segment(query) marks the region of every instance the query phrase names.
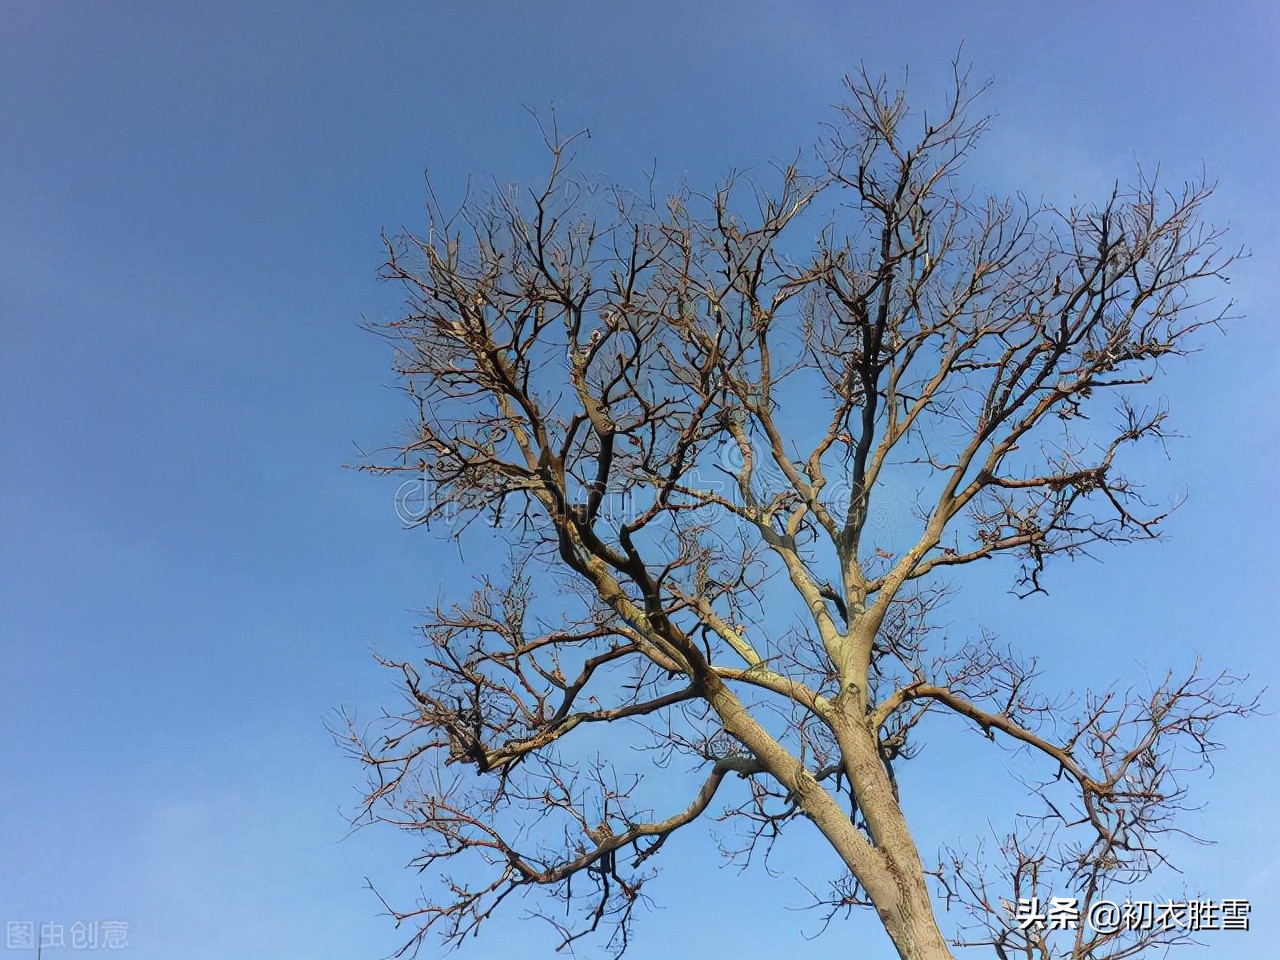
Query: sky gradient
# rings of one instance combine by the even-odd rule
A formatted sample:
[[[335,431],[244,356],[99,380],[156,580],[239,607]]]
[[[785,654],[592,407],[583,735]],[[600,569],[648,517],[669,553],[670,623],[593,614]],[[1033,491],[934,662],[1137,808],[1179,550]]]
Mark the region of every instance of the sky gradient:
[[[385,829],[345,834],[361,771],[334,748],[323,723],[342,704],[368,715],[394,698],[370,651],[405,647],[421,606],[468,583],[455,554],[423,532],[405,532],[393,509],[394,486],[341,468],[392,438],[410,412],[393,389],[386,346],[356,325],[393,316],[399,294],[376,283],[380,232],[422,225],[423,170],[455,198],[470,175],[526,183],[543,169],[537,131],[526,109],[555,105],[564,125],[591,127],[583,169],[632,185],[651,167],[705,187],[730,170],[790,158],[816,138],[848,70],[910,71],[910,88],[922,104],[941,94],[955,50],[995,84],[981,106],[999,116],[968,170],[988,190],[1065,202],[1098,196],[1142,160],[1177,181],[1205,170],[1222,184],[1207,213],[1253,254],[1231,272],[1242,320],[1163,381],[1181,439],[1145,466],[1154,491],[1190,493],[1164,544],[1103,550],[1100,563],[1058,564],[1047,596],[1016,604],[997,589],[957,608],[960,625],[980,622],[1042,655],[1050,685],[1142,679],[1193,659],[1275,683],[1275,542],[1280,206],[1276,191],[1280,26],[1275,5],[1061,4],[96,4],[6,3],[0,14],[0,920],[127,921],[130,960],[375,960],[402,942],[363,881],[407,894],[413,839]],[[641,922],[633,960],[708,955],[888,958],[891,951],[870,917],[835,926],[822,939],[794,883],[718,870],[711,839],[690,836],[677,845],[654,894],[663,908]],[[1280,954],[1280,726],[1275,715],[1223,727],[1224,751],[1192,825],[1219,844],[1178,851],[1190,885],[1213,898],[1251,898],[1254,929],[1177,953],[1184,960],[1248,960]],[[910,812],[931,845],[968,829],[983,778],[946,762],[918,775]],[[552,939],[511,913],[458,953],[461,960],[550,955]],[[978,737],[955,732],[982,771],[1000,771]],[[830,855],[799,840],[789,858]]]

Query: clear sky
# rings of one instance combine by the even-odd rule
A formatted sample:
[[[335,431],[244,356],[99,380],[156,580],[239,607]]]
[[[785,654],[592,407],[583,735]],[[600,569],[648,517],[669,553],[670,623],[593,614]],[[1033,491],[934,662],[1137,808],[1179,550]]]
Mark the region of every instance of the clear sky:
[[[398,523],[393,486],[340,468],[390,438],[408,412],[392,389],[386,347],[356,327],[361,314],[385,320],[397,295],[375,283],[380,230],[420,224],[424,167],[455,193],[470,174],[525,181],[542,167],[537,132],[524,108],[556,104],[566,125],[591,127],[585,167],[633,184],[649,164],[699,185],[812,143],[849,69],[909,70],[922,101],[939,92],[955,48],[996,83],[984,106],[1000,115],[970,171],[991,190],[1065,200],[1096,195],[1140,159],[1180,179],[1206,168],[1223,183],[1210,211],[1254,256],[1234,271],[1231,289],[1247,318],[1164,381],[1182,439],[1147,474],[1156,491],[1190,490],[1165,544],[1103,551],[1102,562],[1057,568],[1048,597],[1017,604],[998,592],[981,598],[981,620],[1038,652],[1067,679],[1136,680],[1202,654],[1208,665],[1252,673],[1259,687],[1276,679],[1274,618],[1280,202],[1276,193],[1280,27],[1275,4],[951,4],[3,4],[0,12],[0,921],[74,922],[125,920],[133,960],[374,960],[401,942],[362,880],[407,893],[412,840],[387,829],[342,837],[361,771],[333,747],[322,722],[338,704],[369,712],[393,697],[369,650],[405,644],[420,606],[465,578],[454,552]],[[870,920],[835,926],[821,940],[794,884],[718,870],[709,841],[682,837],[633,951],[636,960],[689,956],[888,958],[890,951]],[[1227,748],[1192,825],[1220,843],[1182,852],[1189,883],[1213,898],[1252,898],[1254,932],[1213,935],[1186,960],[1249,960],[1280,955],[1279,724],[1274,716],[1222,728]],[[969,826],[983,783],[954,763],[918,780],[911,813],[934,844]],[[550,955],[550,938],[511,916],[458,954],[465,959]],[[830,856],[819,845],[797,845],[793,858]],[[979,755],[986,741],[957,738]]]

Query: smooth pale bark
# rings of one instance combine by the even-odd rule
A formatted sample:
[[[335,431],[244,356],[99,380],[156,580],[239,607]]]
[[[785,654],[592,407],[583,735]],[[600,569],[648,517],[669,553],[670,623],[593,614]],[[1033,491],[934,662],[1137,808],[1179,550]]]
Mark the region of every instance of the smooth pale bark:
[[[845,758],[846,770],[872,837],[872,843],[853,825],[848,814],[802,764],[764,729],[725,685],[713,679],[708,697],[729,731],[746,744],[780,783],[787,787],[865,890],[902,960],[954,960],[947,943],[937,924],[920,856],[879,753],[877,735],[867,718],[860,697],[841,698],[836,707],[857,710],[860,719],[837,722],[837,734]]]
[[[890,881],[891,897],[879,897],[868,887],[868,892],[901,960],[952,960],[952,954],[935,918],[932,899],[928,890],[921,858],[884,765],[879,755],[877,734],[864,718],[837,723],[837,733],[845,759],[846,769],[860,808]]]

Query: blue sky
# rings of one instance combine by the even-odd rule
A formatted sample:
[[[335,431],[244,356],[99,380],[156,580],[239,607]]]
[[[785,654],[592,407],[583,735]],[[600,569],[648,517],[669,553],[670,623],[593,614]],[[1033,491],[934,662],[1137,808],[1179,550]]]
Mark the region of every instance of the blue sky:
[[[585,168],[631,184],[650,166],[701,184],[810,144],[857,63],[896,74],[904,65],[920,98],[939,92],[955,48],[996,83],[984,105],[1000,116],[969,171],[989,189],[1063,200],[1096,195],[1141,158],[1181,179],[1205,166],[1223,184],[1209,212],[1254,254],[1234,271],[1231,291],[1248,317],[1165,380],[1182,440],[1148,466],[1155,489],[1192,493],[1161,545],[1116,550],[1053,574],[1051,596],[1016,605],[997,591],[958,611],[1034,648],[1065,680],[1139,679],[1202,654],[1208,664],[1275,681],[1277,346],[1280,200],[1276,199],[1280,17],[1269,4],[906,4],[259,5],[11,3],[0,7],[0,633],[0,920],[126,920],[132,959],[373,960],[401,942],[362,881],[405,892],[412,838],[371,830],[343,839],[359,770],[334,749],[322,721],[342,703],[368,713],[393,697],[369,652],[406,643],[419,606],[466,580],[453,552],[396,520],[393,486],[340,468],[391,436],[408,412],[392,389],[385,347],[356,324],[388,317],[397,295],[375,283],[380,231],[420,223],[424,166],[444,189],[459,191],[469,174],[527,181],[541,168],[537,132],[524,108],[555,104],[565,124],[592,128]],[[709,839],[688,838],[676,851],[632,955],[640,960],[705,951],[756,956],[881,958],[890,952],[870,921],[848,923],[811,942],[818,919],[787,909],[803,899],[793,884],[718,871]],[[1235,960],[1280,955],[1280,824],[1275,814],[1280,728],[1274,715],[1223,728],[1227,745],[1194,826],[1221,842],[1181,856],[1190,883],[1212,897],[1251,897],[1255,931],[1217,936],[1181,957]],[[968,829],[983,782],[946,766],[919,777],[915,815],[930,840]],[[511,917],[458,954],[465,959],[549,955],[551,940]],[[824,856],[801,842],[790,857]]]

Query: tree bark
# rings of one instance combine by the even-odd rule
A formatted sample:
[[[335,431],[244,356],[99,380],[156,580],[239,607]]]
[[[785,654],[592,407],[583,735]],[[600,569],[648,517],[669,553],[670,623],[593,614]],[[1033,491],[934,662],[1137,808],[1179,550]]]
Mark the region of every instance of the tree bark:
[[[837,734],[845,759],[846,770],[861,812],[890,883],[878,885],[879,891],[888,886],[888,897],[864,885],[901,960],[953,960],[953,956],[936,920],[921,858],[880,753],[877,734],[861,709],[856,720],[848,716],[837,728]],[[851,698],[856,706],[860,706],[859,698]]]

